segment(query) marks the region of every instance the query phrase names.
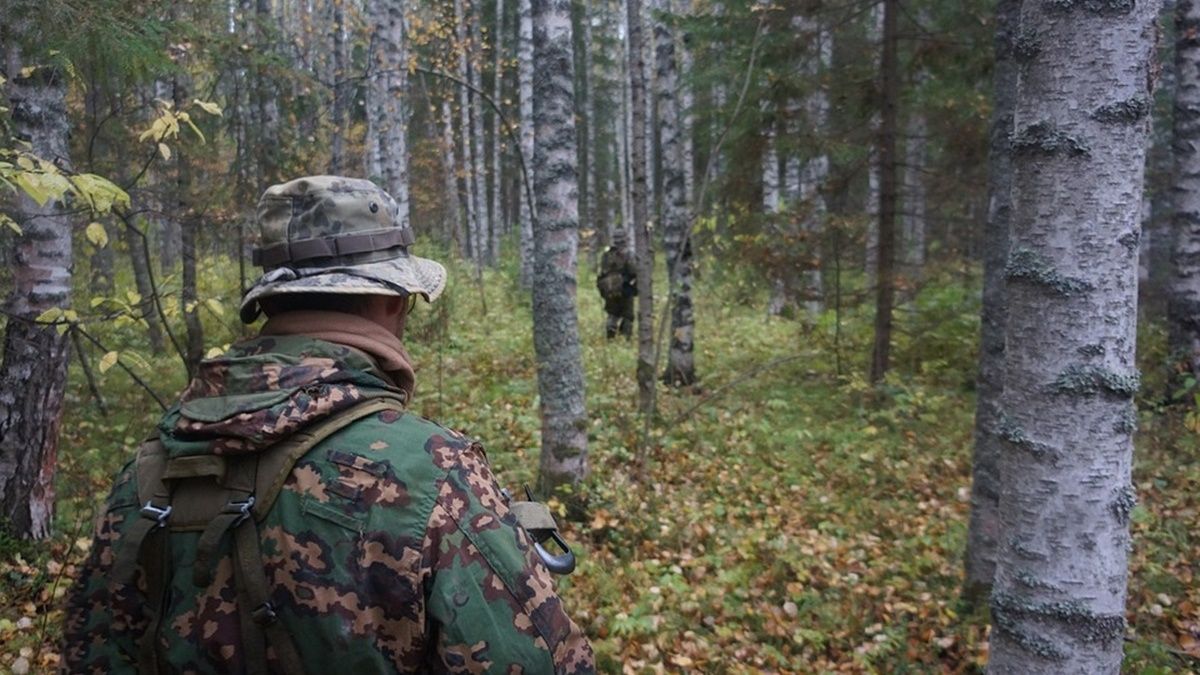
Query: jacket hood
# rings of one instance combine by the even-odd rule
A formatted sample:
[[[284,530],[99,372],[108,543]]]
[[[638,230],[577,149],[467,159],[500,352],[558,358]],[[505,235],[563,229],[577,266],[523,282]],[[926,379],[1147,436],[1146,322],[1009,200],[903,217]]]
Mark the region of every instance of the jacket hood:
[[[261,336],[235,345],[225,354],[202,362],[187,389],[159,423],[160,439],[172,457],[202,454],[233,455],[257,452],[368,397],[405,396],[367,354],[354,348],[303,336]]]

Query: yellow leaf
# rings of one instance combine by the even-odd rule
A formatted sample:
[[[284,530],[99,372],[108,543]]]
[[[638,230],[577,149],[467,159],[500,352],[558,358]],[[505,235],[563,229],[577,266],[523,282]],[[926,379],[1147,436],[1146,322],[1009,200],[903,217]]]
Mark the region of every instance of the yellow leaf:
[[[208,350],[205,355],[205,359],[212,359],[220,356],[223,352],[222,348],[217,347],[213,347]]]
[[[99,360],[99,369],[102,374],[106,372],[117,363],[119,357],[119,353],[115,351],[109,351]]]
[[[160,142],[157,147],[160,154],[165,161],[169,161],[171,157],[171,151],[169,147],[165,144]]]
[[[104,248],[108,243],[108,236],[106,230],[102,224],[97,222],[93,222],[86,226],[85,234],[88,240],[97,248]]]
[[[24,79],[31,77],[33,73],[37,70],[38,66],[34,65],[35,66],[29,66],[22,68],[19,72],[19,78]]]
[[[220,302],[215,299],[210,298],[205,301],[207,308],[216,315],[220,317],[224,317],[224,309]]]
[[[59,308],[53,307],[46,310],[36,317],[35,322],[48,324],[57,322],[63,317],[63,311]]]
[[[24,230],[10,217],[6,214],[0,213],[0,223],[12,230],[18,235],[22,235]]]
[[[193,102],[206,112],[213,115],[222,116],[222,109],[215,103],[197,99]]]

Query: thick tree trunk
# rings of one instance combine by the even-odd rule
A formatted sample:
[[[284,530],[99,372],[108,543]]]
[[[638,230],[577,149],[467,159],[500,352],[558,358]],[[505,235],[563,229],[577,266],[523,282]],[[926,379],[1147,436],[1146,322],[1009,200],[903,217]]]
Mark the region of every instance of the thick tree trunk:
[[[965,557],[964,598],[973,605],[986,598],[992,587],[1000,528],[998,508],[1001,485],[998,463],[1003,446],[998,427],[1004,368],[1005,295],[1004,268],[1007,261],[1012,179],[1011,137],[1018,71],[1014,50],[1019,27],[1021,0],[1000,0],[995,8],[996,32],[994,41],[993,104],[991,119],[989,158],[988,212],[983,238],[983,286],[979,362],[972,470],[971,508]]]
[[[1000,459],[1002,531],[991,603],[993,625],[989,673],[1119,673],[1122,659],[1130,514],[1136,501],[1131,479],[1132,441],[1136,418],[1133,398],[1140,382],[1135,363],[1138,238],[1159,1],[1142,2],[1024,2],[1020,23],[1023,60],[1014,115],[1012,212],[1006,290],[1007,309],[1005,374],[998,430],[1006,445]]]
[[[1172,269],[1168,311],[1171,351],[1182,361],[1193,376],[1200,376],[1200,3],[1196,0],[1177,0],[1176,11],[1175,93],[1173,141],[1174,167],[1172,192],[1174,197]]]
[[[877,263],[876,272],[876,312],[874,324],[874,343],[870,375],[870,382],[878,383],[885,375],[889,367],[894,297],[895,228],[897,193],[896,139],[897,135],[898,81],[897,32],[899,0],[883,0],[884,13],[880,76],[882,97],[878,143],[878,155],[880,166],[880,178]]]
[[[672,306],[672,333],[666,369],[662,377],[666,383],[676,386],[691,385],[696,379],[694,364],[694,322],[691,298],[692,262],[689,232],[691,221],[689,206],[686,201],[682,141],[680,137],[679,101],[677,95],[679,75],[675,49],[676,40],[665,20],[672,10],[670,0],[653,0],[656,70],[655,89],[659,112],[658,123],[662,159],[663,193],[663,211],[662,224]]]
[[[800,265],[801,284],[800,293],[807,315],[814,320],[824,307],[821,256],[821,237],[828,208],[825,195],[830,169],[830,160],[824,149],[824,138],[829,134],[829,94],[826,75],[832,63],[833,48],[831,31],[814,20],[800,15],[792,24],[798,33],[811,35],[811,52],[806,61],[805,73],[814,84],[802,105],[805,118],[815,142],[811,156],[801,163],[798,172],[798,192],[795,196],[804,204],[805,218],[800,222],[805,246],[805,256]]]
[[[517,0],[518,12],[518,39],[517,62],[518,70],[519,130],[520,152],[529,172],[533,171],[534,138],[533,107],[533,37],[531,0]],[[532,213],[523,181],[519,190],[520,203],[520,238],[521,284],[528,288],[532,280],[533,260],[533,244]],[[534,178],[531,174],[522,177],[522,181]]]
[[[539,481],[543,495],[548,495],[561,486],[578,484],[587,474],[587,422],[576,304],[576,268],[578,237],[577,176],[575,139],[571,20],[569,0],[535,0],[532,4],[534,59],[534,115],[536,131],[534,165],[537,218],[534,225],[533,330],[538,366],[538,382],[542,421],[542,446]]]
[[[369,68],[370,80],[367,90],[367,109],[370,127],[371,167],[379,173],[370,173],[395,199],[399,208],[398,217],[401,223],[407,225],[409,217],[409,180],[407,146],[408,104],[408,59],[404,33],[403,5],[386,0],[370,0],[367,5],[368,21],[374,31],[369,41],[371,47]]]
[[[54,503],[54,478],[69,354],[69,340],[55,327],[32,322],[47,309],[70,307],[72,251],[71,223],[61,204],[52,201],[40,206],[24,195],[17,197],[10,215],[24,231],[17,239],[12,275],[13,287],[8,298],[8,312],[0,374],[0,529],[23,538],[43,539],[51,534]],[[44,65],[29,72],[22,70],[40,62],[25,59],[6,34],[14,26],[0,28],[0,57],[14,136],[30,141],[33,153],[46,160],[69,164],[65,74]]]
[[[649,199],[648,195],[646,119],[646,91],[641,0],[627,0],[630,89],[631,128],[632,210],[637,277],[638,301],[638,341],[637,374],[639,412],[644,416],[651,413],[655,383],[653,319],[653,251],[648,224]]]

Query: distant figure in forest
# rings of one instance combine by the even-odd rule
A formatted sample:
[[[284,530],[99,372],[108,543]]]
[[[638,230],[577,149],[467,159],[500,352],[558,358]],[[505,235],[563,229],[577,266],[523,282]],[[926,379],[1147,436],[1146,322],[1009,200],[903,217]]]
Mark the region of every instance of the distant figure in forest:
[[[628,340],[631,338],[634,318],[634,299],[637,295],[637,281],[636,268],[627,248],[628,241],[625,229],[617,229],[613,235],[612,243],[602,256],[596,282],[597,288],[604,302],[607,315],[606,326],[606,338],[611,340],[619,333]]]
[[[594,673],[592,648],[555,593],[538,532],[554,529],[553,520],[529,518],[531,502],[514,503],[496,483],[480,443],[407,411],[414,389],[414,368],[401,340],[408,316],[419,296],[432,303],[443,290],[447,275],[442,264],[410,255],[413,235],[392,197],[367,180],[318,175],[268,188],[257,208],[262,243],[253,255],[265,273],[243,298],[240,318],[250,324],[262,311],[268,319],[259,334],[202,363],[194,379],[117,478],[89,555],[69,598],[62,663],[65,672],[407,673],[460,672]]]

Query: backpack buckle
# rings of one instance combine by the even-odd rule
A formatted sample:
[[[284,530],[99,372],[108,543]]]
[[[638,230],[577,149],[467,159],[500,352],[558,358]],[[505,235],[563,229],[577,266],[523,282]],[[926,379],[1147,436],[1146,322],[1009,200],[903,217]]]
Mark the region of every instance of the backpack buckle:
[[[253,621],[261,626],[266,626],[274,623],[278,618],[277,614],[271,602],[267,601],[251,611],[251,617]]]
[[[155,529],[165,526],[168,519],[173,509],[169,504],[164,507],[155,506],[152,501],[147,501],[140,511],[143,516],[156,522]]]
[[[236,527],[245,521],[251,515],[251,511],[255,503],[255,499],[254,495],[249,495],[244,501],[231,501],[223,508],[223,512],[240,514],[230,525],[230,527]]]

